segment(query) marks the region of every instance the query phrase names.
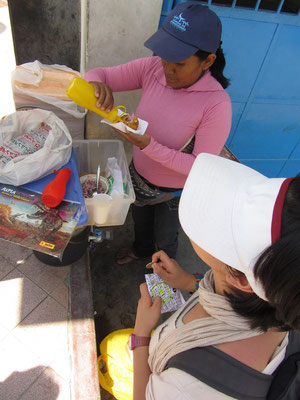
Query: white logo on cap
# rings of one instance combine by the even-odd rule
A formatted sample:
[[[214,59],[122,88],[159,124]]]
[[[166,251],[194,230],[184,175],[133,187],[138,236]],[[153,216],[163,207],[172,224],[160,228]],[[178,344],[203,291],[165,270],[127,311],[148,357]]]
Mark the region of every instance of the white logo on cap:
[[[186,18],[182,17],[182,13],[181,13],[178,15],[173,17],[173,18],[170,22],[173,26],[182,31],[186,31],[186,29],[189,25],[189,23],[184,19]]]

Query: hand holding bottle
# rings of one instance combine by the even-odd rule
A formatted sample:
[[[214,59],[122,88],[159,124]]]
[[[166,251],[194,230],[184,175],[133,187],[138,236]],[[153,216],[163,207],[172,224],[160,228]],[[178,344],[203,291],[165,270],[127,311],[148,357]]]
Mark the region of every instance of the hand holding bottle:
[[[97,99],[96,106],[103,110],[107,112],[109,112],[113,109],[114,105],[114,100],[112,92],[109,86],[102,82],[91,81],[90,84],[94,87],[95,91],[95,95]]]

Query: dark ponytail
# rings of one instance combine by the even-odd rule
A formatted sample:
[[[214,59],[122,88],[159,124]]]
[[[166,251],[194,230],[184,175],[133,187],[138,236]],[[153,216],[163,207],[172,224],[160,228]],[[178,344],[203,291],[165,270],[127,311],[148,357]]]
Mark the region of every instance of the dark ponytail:
[[[267,249],[264,252],[258,260],[254,269],[255,275],[263,284],[268,301],[276,310],[277,319],[284,321],[289,328],[300,331],[300,176],[297,176],[290,184],[285,199],[282,213],[281,224],[281,238]]]
[[[229,86],[230,82],[230,80],[223,75],[223,71],[225,67],[226,63],[225,57],[222,49],[220,45],[215,54],[216,54],[216,59],[210,68],[209,67],[212,76],[221,84],[224,89],[225,89]],[[202,50],[198,50],[194,55],[198,57],[201,61],[203,61],[207,58],[210,53]]]
[[[300,176],[298,176],[290,183],[285,199],[282,213],[281,224],[281,238],[266,249],[260,256],[256,262],[254,269],[255,276],[262,284],[264,288],[268,302],[261,299],[255,294],[246,293],[231,287],[231,293],[224,294],[228,299],[232,307],[236,312],[249,320],[251,328],[259,328],[266,332],[269,328],[275,327],[281,330],[295,330],[300,331]],[[233,275],[242,275],[241,272],[231,268]]]

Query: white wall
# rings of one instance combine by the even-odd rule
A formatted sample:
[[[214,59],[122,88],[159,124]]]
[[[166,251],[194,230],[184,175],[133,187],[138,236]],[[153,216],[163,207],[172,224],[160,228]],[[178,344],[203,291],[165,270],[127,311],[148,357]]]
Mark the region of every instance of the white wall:
[[[15,112],[15,107],[12,90],[11,83],[11,74],[14,70],[16,66],[11,27],[9,13],[7,5],[3,5],[5,6],[0,7],[0,39],[1,57],[2,61],[0,64],[0,85],[1,89],[0,104],[0,118],[4,116]]]
[[[151,51],[145,48],[143,44],[146,39],[157,30],[162,6],[162,0],[88,0],[87,23],[87,33],[86,56],[85,65],[86,71],[99,66],[110,66],[120,64],[138,58],[152,55]],[[114,139],[118,139],[121,137],[104,124],[99,124],[101,117],[95,114],[89,114],[87,118],[86,134],[86,138],[93,139],[99,138]],[[139,95],[139,91],[115,94],[115,104],[122,104],[126,106],[129,112],[134,112],[138,103]],[[131,145],[124,143],[128,158],[130,158]]]

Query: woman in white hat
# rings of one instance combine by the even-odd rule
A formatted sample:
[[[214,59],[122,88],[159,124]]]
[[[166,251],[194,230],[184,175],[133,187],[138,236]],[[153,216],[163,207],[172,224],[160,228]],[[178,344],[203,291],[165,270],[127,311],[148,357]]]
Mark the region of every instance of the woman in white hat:
[[[123,138],[133,145],[133,160],[129,167],[136,195],[136,201],[132,207],[135,236],[133,245],[120,251],[115,259],[118,264],[125,264],[138,258],[151,257],[156,250],[164,250],[170,257],[175,258],[178,244],[178,205],[181,192],[191,167],[197,155],[202,152],[220,154],[229,134],[231,125],[231,101],[225,89],[230,82],[223,74],[225,60],[221,44],[222,23],[213,11],[195,1],[179,3],[170,13],[163,23],[161,28],[145,42],[145,46],[154,52],[155,56],[142,58],[112,67],[91,69],[84,77],[95,86],[95,94],[98,99],[97,106],[109,112],[114,104],[113,93],[141,89],[141,97],[135,116],[148,122],[148,126],[144,136],[129,132],[125,133],[118,131]]]
[[[218,362],[212,372],[207,368],[207,377],[200,380],[190,374],[168,364],[173,356],[196,347],[214,350],[221,362],[226,357],[241,370],[265,380],[276,370],[285,357],[295,332],[300,330],[300,176],[295,178],[268,178],[246,166],[218,156],[202,153],[197,157],[185,184],[179,207],[179,218],[183,229],[190,239],[195,251],[210,269],[199,283],[199,287],[183,307],[178,310],[166,321],[156,328],[150,340],[151,333],[160,318],[161,301],[157,297],[153,303],[145,284],[141,284],[141,296],[138,306],[133,341],[137,343],[133,351],[134,369],[134,399],[235,399],[265,398],[255,396],[256,387],[229,375],[228,380],[235,380],[236,393],[249,392],[237,395],[210,384],[213,374],[218,375]],[[176,262],[161,251],[153,255],[153,270],[174,288],[191,291],[196,289],[196,278],[182,269]]]

